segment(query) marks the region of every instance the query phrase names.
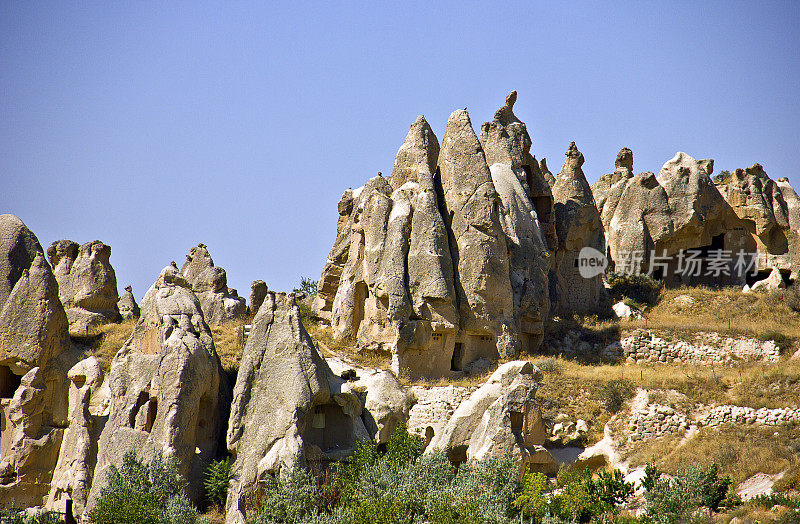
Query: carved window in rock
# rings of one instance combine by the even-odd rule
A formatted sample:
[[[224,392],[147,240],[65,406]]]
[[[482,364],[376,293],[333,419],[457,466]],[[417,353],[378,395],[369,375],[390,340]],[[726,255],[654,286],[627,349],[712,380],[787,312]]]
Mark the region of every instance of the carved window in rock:
[[[521,435],[523,428],[524,419],[524,415],[522,412],[514,411],[510,411],[509,413],[512,432],[516,435]]]
[[[139,395],[130,414],[129,421],[129,427],[142,431],[151,432],[157,413],[157,399],[150,396],[148,392],[142,391]]]
[[[21,384],[22,376],[14,374],[11,370],[9,366],[0,366],[0,398],[13,398],[14,394]]]

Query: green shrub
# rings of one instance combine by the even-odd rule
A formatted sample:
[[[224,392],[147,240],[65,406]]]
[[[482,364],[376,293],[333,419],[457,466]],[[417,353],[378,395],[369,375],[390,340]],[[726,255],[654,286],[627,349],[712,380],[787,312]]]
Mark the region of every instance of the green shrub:
[[[178,472],[176,462],[170,458],[166,460],[158,453],[149,464],[143,464],[132,451],[125,454],[121,468],[112,465],[108,473],[108,485],[103,489],[96,505],[88,515],[89,521],[95,524],[194,524],[198,519],[196,510],[184,494],[185,481]]]
[[[547,508],[548,499],[544,492],[548,485],[547,477],[544,474],[538,473],[526,473],[523,480],[523,486],[522,491],[517,497],[514,502],[515,507],[520,510],[523,517],[532,518],[537,517],[541,518],[544,515]]]
[[[20,509],[8,509],[4,510],[0,509],[0,524],[24,524],[22,513]]]
[[[623,406],[625,401],[632,397],[635,393],[635,388],[631,382],[625,379],[612,379],[603,385],[600,389],[600,396],[605,408],[608,412],[613,414],[618,412]]]
[[[632,300],[639,304],[654,305],[658,302],[661,292],[663,288],[663,284],[646,275],[636,275],[624,273],[610,273],[607,277],[607,281],[609,285],[609,294],[614,301],[618,301],[627,298]]]
[[[318,492],[315,480],[306,470],[299,467],[296,467],[280,478],[269,476],[264,480],[264,496],[259,516],[256,522],[257,524],[278,523],[299,523],[305,518],[314,513]]]
[[[711,513],[717,511],[726,497],[731,481],[728,477],[718,478],[716,464],[712,464],[708,471],[692,466],[682,471],[672,479],[658,478],[645,493],[647,504],[647,515],[657,522],[672,523],[688,521],[701,508],[705,508],[709,517]]]
[[[308,296],[312,297],[317,294],[318,282],[317,280],[313,280],[308,277],[301,277],[301,282],[299,287],[293,289],[293,293],[302,293]]]
[[[795,509],[800,508],[800,501],[797,500],[784,494],[776,493],[772,493],[768,495],[761,494],[751,498],[748,502],[749,504],[762,507],[766,509],[771,509],[772,507],[777,505]]]
[[[210,503],[218,505],[220,507],[224,507],[226,501],[228,488],[233,477],[231,469],[232,464],[228,458],[216,461],[208,465],[205,471],[205,475],[204,484],[207,498]]]

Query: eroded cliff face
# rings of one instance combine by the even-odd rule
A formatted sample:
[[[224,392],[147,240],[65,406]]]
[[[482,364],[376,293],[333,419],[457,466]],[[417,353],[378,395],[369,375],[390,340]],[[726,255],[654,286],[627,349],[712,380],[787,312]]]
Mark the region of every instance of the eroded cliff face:
[[[67,400],[68,381],[66,372],[78,359],[79,352],[72,349],[68,333],[68,319],[58,295],[58,285],[37,238],[17,216],[0,214],[0,418],[0,504],[0,508],[36,506],[43,504],[47,495],[64,433],[69,419]]]
[[[423,116],[417,117],[397,155],[391,178],[375,177],[356,190],[347,190],[340,199],[337,237],[322,274],[315,306],[320,315],[329,320],[335,338],[353,338],[361,346],[381,344],[392,349],[394,371],[415,376],[440,376],[480,358],[511,358],[523,350],[536,350],[542,338],[542,323],[549,313],[548,274],[553,268],[549,250],[557,246],[552,192],[540,164],[530,153],[531,141],[524,124],[513,114],[514,91],[492,121],[484,124],[479,141],[466,110],[456,111],[450,116],[441,145]]]
[[[181,474],[189,481],[187,492],[198,503],[202,495],[202,473],[209,462],[215,457],[230,403],[226,380],[215,349],[211,332],[204,319],[200,303],[187,280],[174,264],[165,268],[145,295],[141,305],[141,316],[132,334],[113,359],[108,379],[110,394],[107,420],[98,441],[96,465],[86,507],[87,512],[92,509],[106,484],[109,466],[121,464],[124,454],[132,450],[147,463],[158,453],[178,459]]]
[[[664,279],[667,285],[688,284],[744,284],[747,275],[739,275],[735,268],[738,253],[758,253],[758,260],[754,261],[755,271],[764,276],[772,269],[778,269],[786,275],[795,274],[798,255],[798,243],[790,225],[796,194],[787,181],[775,183],[758,164],[712,180],[713,160],[697,160],[680,151],[660,169],[658,176],[648,172],[633,175],[633,154],[625,147],[618,155],[614,173],[603,176],[591,187],[605,231],[608,253],[618,270],[649,272],[653,261],[652,257],[668,256],[671,260],[657,276]],[[699,250],[704,261],[720,250],[733,255],[726,275],[708,280],[705,275],[676,276],[679,263],[676,256],[682,250]]]

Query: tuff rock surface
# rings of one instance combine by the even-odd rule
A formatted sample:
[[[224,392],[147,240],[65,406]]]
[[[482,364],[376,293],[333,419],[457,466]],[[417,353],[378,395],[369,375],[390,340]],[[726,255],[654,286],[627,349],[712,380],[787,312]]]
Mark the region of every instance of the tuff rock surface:
[[[790,228],[790,221],[799,222],[797,210],[800,206],[800,200],[786,180],[777,183],[771,180],[758,164],[712,180],[713,160],[697,160],[684,153],[678,153],[662,167],[657,177],[650,173],[633,174],[633,154],[626,147],[618,154],[614,173],[602,176],[591,188],[604,226],[609,255],[617,270],[649,272],[654,267],[656,276],[664,275],[666,284],[743,284],[748,276],[737,270],[735,265],[739,252],[746,269],[752,261],[754,272],[762,272],[764,277],[774,268],[795,275],[799,257],[797,233]],[[710,278],[704,275],[674,277],[678,262],[675,256],[682,250],[699,250],[701,258],[713,257],[715,253],[731,253],[731,261],[726,274]],[[673,258],[670,262],[663,264],[652,256]],[[753,260],[751,254],[758,252],[758,260]]]
[[[247,306],[244,298],[238,296],[236,290],[228,287],[226,273],[224,269],[215,265],[205,245],[201,243],[191,249],[180,271],[189,283],[200,302],[204,318],[209,325],[219,325],[225,320],[243,317],[246,313]]]
[[[76,337],[84,337],[96,335],[100,326],[121,320],[117,304],[118,298],[116,275],[110,261],[111,247],[97,240],[80,245],[70,240],[60,240],[55,242],[48,248],[47,253],[57,281],[60,299],[66,311],[70,327],[70,335]]]
[[[531,362],[513,361],[500,366],[481,387],[460,403],[442,431],[434,435],[426,451],[437,449],[445,450],[452,461],[458,463],[473,459],[481,459],[490,454],[497,455],[512,453],[518,460],[522,471],[527,470],[551,472],[555,464],[552,456],[543,446],[547,433],[542,420],[540,408],[535,396],[542,373]]]
[[[230,486],[227,503],[227,523],[245,523],[245,499],[265,475],[315,462],[325,464],[329,461],[344,458],[353,452],[358,441],[370,439],[361,417],[363,405],[360,396],[351,390],[346,382],[332,373],[326,362],[318,353],[313,342],[302,326],[293,294],[269,292],[253,321],[252,328],[245,347],[235,386],[227,433],[227,447],[233,458],[233,471],[235,477]]]
[[[125,292],[118,300],[117,305],[121,316],[123,320],[137,320],[140,316],[140,309],[132,292],[132,288],[130,285],[125,287]]]
[[[147,463],[158,452],[178,460],[180,473],[189,481],[188,492],[192,500],[199,501],[202,494],[202,473],[209,462],[215,458],[230,400],[219,358],[216,353],[210,330],[205,322],[200,304],[189,283],[172,264],[163,270],[142,301],[142,314],[132,334],[113,359],[108,379],[110,388],[109,413],[97,446],[97,460],[86,510],[91,510],[106,483],[109,466],[121,464],[125,452],[133,451]]]
[[[450,117],[441,145],[424,117],[417,117],[397,155],[391,178],[373,177],[361,188],[346,191],[340,200],[336,239],[322,273],[314,309],[330,322],[334,338],[352,338],[360,346],[377,345],[392,349],[394,372],[417,376],[442,376],[480,358],[514,357],[521,350],[537,349],[542,337],[542,323],[549,310],[548,275],[551,270],[550,249],[557,246],[552,194],[541,164],[530,153],[531,141],[524,124],[512,112],[517,93],[512,92],[492,121],[483,125],[480,141],[476,135],[466,111],[455,111]]]
[[[268,292],[267,284],[262,280],[256,280],[251,283],[251,290],[248,308],[250,317],[255,317],[260,307],[265,299]]]
[[[605,289],[601,274],[585,279],[580,273],[578,259],[582,249],[588,247],[597,250],[601,254],[605,254],[605,238],[603,225],[590,187],[581,168],[584,162],[584,158],[573,141],[567,150],[565,163],[558,175],[552,190],[555,203],[556,224],[559,242],[555,257],[555,296],[551,298],[555,311],[561,314],[583,313],[596,312],[600,303],[605,299]]]
[[[72,349],[68,333],[68,319],[58,296],[58,285],[37,238],[17,216],[0,214],[0,331],[0,429],[0,507],[25,507],[42,505],[48,492],[68,417],[66,394],[68,386],[66,372],[78,359],[77,352]]]

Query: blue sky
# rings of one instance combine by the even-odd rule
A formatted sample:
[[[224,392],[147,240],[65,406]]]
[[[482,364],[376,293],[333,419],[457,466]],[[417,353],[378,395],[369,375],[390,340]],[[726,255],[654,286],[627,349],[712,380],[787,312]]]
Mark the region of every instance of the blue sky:
[[[520,92],[515,112],[528,126],[535,154],[557,172],[572,139],[587,158],[583,169],[591,183],[613,168],[614,156],[623,145],[633,149],[636,171],[656,171],[677,151],[715,160],[716,171],[761,163],[773,179],[786,176],[800,190],[800,2],[284,2],[45,2],[4,0],[0,8],[0,211],[19,215],[45,246],[62,237],[84,242],[98,238],[110,245],[120,289],[130,282],[138,299],[170,260],[182,262],[191,245],[206,243],[217,265],[226,268],[230,284],[246,297],[251,279],[264,279],[272,289],[291,289],[303,274],[317,279],[335,235],[337,201],[345,187],[356,187],[378,172],[390,173],[395,154],[417,114],[425,114],[441,140],[449,112],[467,106],[477,131],[513,88]]]

